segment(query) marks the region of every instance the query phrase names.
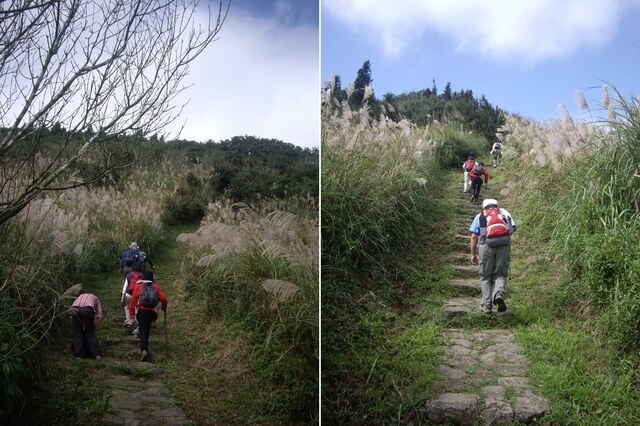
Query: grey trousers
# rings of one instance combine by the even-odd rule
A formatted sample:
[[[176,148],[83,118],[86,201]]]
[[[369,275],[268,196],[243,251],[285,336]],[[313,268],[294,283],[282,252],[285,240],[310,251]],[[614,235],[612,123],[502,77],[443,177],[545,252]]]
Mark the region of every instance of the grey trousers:
[[[479,267],[479,271],[481,283],[482,299],[481,303],[485,310],[490,310],[497,295],[505,299],[505,288],[508,276],[510,260],[510,245],[495,247],[490,247],[485,244],[481,244],[478,249]]]

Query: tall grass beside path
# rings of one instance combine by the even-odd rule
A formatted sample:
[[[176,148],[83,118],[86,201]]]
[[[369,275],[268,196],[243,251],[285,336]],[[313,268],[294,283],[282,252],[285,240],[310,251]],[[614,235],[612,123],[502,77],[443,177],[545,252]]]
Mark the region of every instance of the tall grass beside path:
[[[434,159],[435,143],[428,131],[411,127],[397,128],[367,127],[325,117],[322,144],[322,303],[322,420],[334,424],[380,424],[405,421],[419,421],[419,409],[425,390],[435,378],[435,363],[440,345],[436,325],[416,312],[430,288],[431,280],[437,280],[440,258],[435,252],[445,232],[442,225],[441,186],[445,174]]]

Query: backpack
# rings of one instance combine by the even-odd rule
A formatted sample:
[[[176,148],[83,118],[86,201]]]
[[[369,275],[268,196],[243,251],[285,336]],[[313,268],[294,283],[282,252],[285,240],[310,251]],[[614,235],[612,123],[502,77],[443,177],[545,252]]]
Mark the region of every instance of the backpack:
[[[158,295],[155,287],[153,281],[144,281],[142,290],[139,297],[139,301],[140,305],[147,307],[155,307],[158,303]]]
[[[474,165],[472,173],[476,176],[482,176],[482,166],[481,164],[476,162]]]
[[[129,267],[133,264],[136,257],[136,253],[135,250],[129,249],[126,250],[124,257],[124,265]]]
[[[464,164],[465,170],[468,172],[470,172],[473,168],[475,162],[472,160],[467,160]]]
[[[490,207],[483,210],[480,215],[480,223],[481,235],[485,237],[487,245],[492,246],[510,245],[510,228],[505,219],[497,207]]]
[[[132,294],[133,291],[136,283],[142,279],[142,272],[132,271],[128,276],[128,282],[127,293]]]

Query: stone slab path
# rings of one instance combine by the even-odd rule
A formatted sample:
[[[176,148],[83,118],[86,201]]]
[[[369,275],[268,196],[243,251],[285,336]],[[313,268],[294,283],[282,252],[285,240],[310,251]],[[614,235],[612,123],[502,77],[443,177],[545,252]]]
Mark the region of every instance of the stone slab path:
[[[510,309],[503,313],[494,313],[488,318],[481,312],[480,299],[480,288],[477,267],[470,265],[468,228],[474,216],[479,213],[481,204],[470,204],[470,197],[458,190],[460,195],[455,211],[454,253],[450,256],[455,277],[449,282],[455,296],[449,299],[443,309],[443,316],[455,326],[442,330],[446,345],[443,357],[437,369],[440,379],[438,386],[440,392],[426,404],[426,417],[433,424],[484,425],[509,425],[515,423],[527,424],[535,423],[542,418],[549,408],[548,402],[528,379],[528,363],[521,346],[515,341],[513,331],[498,327],[513,317]],[[486,323],[486,320],[496,320],[495,328],[478,327],[478,323]],[[486,196],[495,196],[490,192]]]
[[[104,357],[99,362],[104,362],[108,373],[107,382],[110,386],[111,392],[109,406],[102,419],[102,424],[109,426],[123,425],[130,426],[163,425],[190,425],[194,424],[185,414],[176,401],[170,395],[162,380],[164,372],[161,366],[148,362],[140,362],[137,357],[139,341],[131,334],[131,330],[122,326],[124,312],[120,317],[116,314],[111,319],[111,336],[101,341],[101,347]],[[159,319],[152,327],[150,347],[160,346],[162,339],[162,326]]]

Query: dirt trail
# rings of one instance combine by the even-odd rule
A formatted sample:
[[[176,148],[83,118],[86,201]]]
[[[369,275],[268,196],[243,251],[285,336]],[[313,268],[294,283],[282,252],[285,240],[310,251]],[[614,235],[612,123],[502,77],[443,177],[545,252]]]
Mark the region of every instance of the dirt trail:
[[[99,333],[100,344],[103,357],[99,362],[105,363],[110,392],[109,405],[102,419],[102,425],[194,425],[185,413],[165,385],[165,374],[163,365],[171,355],[169,343],[174,332],[172,320],[165,323],[163,313],[160,309],[158,319],[152,326],[149,348],[153,356],[152,362],[140,362],[138,357],[139,341],[123,323],[125,317],[123,308],[119,306],[119,296],[115,289],[118,283],[108,283],[109,291],[103,290],[100,295],[103,305],[105,319]],[[178,293],[179,271],[182,257],[180,244],[175,241],[175,235],[171,234],[167,240],[167,249],[161,259],[154,259],[155,277],[169,299],[168,317],[171,317],[172,299]],[[114,281],[119,280],[119,276],[114,276],[109,280]]]
[[[446,343],[443,359],[438,367],[440,378],[437,397],[427,402],[427,417],[434,424],[450,424],[471,425],[478,424],[497,425],[512,424],[512,422],[533,423],[542,417],[548,409],[548,402],[527,378],[528,364],[521,346],[515,342],[514,335],[507,327],[514,325],[509,304],[507,283],[507,312],[495,313],[490,317],[481,312],[479,279],[476,267],[469,265],[469,236],[468,229],[473,218],[480,210],[481,204],[471,204],[469,195],[463,193],[457,175],[449,191],[457,197],[455,213],[455,238],[454,251],[450,257],[456,277],[449,282],[454,290],[454,296],[446,302],[443,313],[450,327],[443,330],[443,337]],[[498,198],[499,190],[491,185],[489,190],[483,188],[480,198]]]

